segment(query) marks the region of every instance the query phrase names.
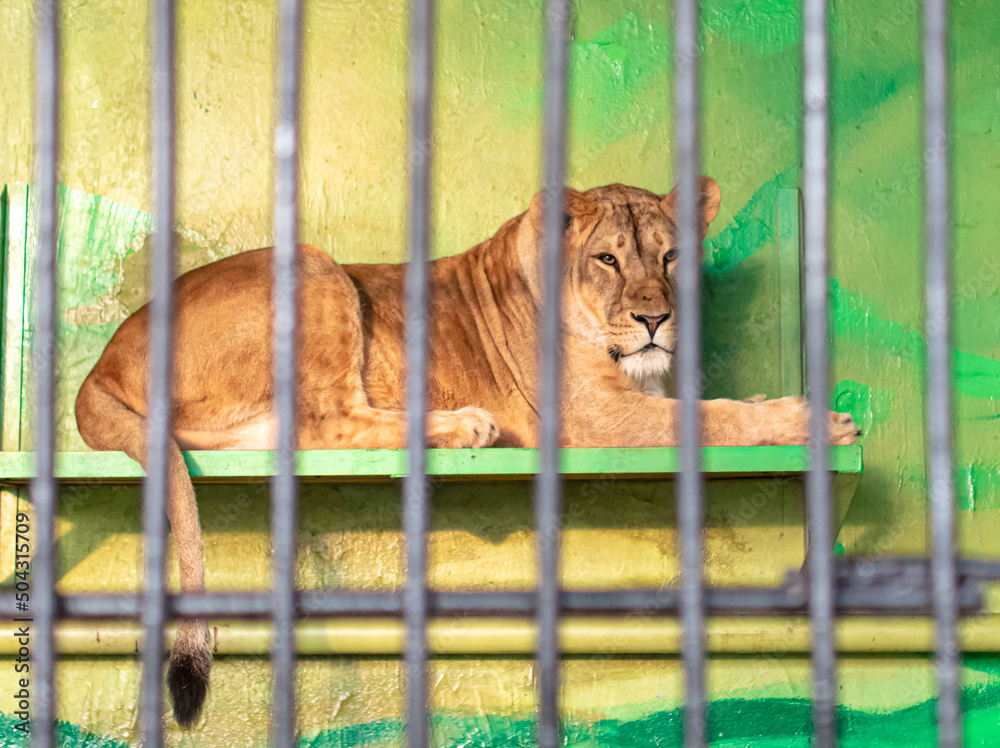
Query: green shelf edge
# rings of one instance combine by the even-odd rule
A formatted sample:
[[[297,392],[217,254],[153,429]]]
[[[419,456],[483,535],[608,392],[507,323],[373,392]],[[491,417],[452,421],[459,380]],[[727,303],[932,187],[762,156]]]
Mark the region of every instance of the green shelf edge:
[[[613,475],[625,478],[669,476],[678,472],[679,448],[574,448],[562,450],[562,473],[568,479]],[[530,479],[538,467],[538,450],[513,448],[428,450],[428,474],[444,478],[463,479],[499,478],[513,480]],[[297,453],[297,474],[305,479],[392,480],[405,474],[406,450],[316,450]],[[764,447],[708,447],[703,449],[703,470],[707,477],[761,476],[799,474],[808,469],[808,448],[800,446],[772,446]],[[265,451],[190,451],[183,454],[194,481],[235,481],[267,479],[274,473],[274,452]],[[61,452],[56,455],[56,477],[64,481],[138,482],[145,474],[138,464],[121,452]],[[0,482],[23,483],[34,476],[34,452],[0,452]],[[861,446],[830,446],[830,472],[860,475],[863,469]]]

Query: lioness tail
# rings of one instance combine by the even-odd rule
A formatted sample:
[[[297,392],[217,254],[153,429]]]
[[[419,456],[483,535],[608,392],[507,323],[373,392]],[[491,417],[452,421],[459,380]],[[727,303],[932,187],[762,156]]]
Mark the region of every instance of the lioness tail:
[[[200,716],[208,690],[212,655],[210,649],[207,622],[200,620],[181,621],[178,627],[176,639],[170,657],[167,675],[167,682],[172,697],[175,720],[184,728],[191,728]]]
[[[76,415],[79,431],[85,442],[94,450],[122,450],[146,468],[146,440],[148,421],[100,384],[99,362],[81,387],[76,403]],[[174,704],[174,712],[179,725],[190,727],[198,718],[205,702],[212,659],[207,624],[204,620],[187,620],[179,623],[169,665],[167,680]],[[172,439],[168,445],[168,462],[170,474],[170,488],[167,510],[178,559],[181,592],[204,592],[204,563],[200,525],[193,486],[178,445]]]

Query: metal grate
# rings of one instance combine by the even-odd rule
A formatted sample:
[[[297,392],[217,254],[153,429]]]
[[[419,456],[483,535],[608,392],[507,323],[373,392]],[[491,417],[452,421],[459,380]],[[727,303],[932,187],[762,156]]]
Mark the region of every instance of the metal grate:
[[[926,163],[927,237],[928,428],[933,537],[932,560],[834,563],[826,440],[826,293],[828,112],[827,0],[805,0],[804,130],[807,354],[812,448],[806,487],[810,538],[807,571],[793,576],[783,588],[765,590],[704,588],[702,577],[703,488],[699,448],[700,279],[698,265],[697,177],[699,161],[698,0],[676,0],[676,89],[681,261],[679,278],[681,435],[679,522],[682,538],[682,586],[676,591],[561,592],[558,580],[561,480],[559,469],[560,304],[562,200],[567,132],[566,97],[570,0],[549,0],[546,16],[544,142],[545,235],[541,378],[541,464],[535,487],[539,574],[538,593],[433,593],[426,588],[426,536],[430,503],[423,439],[426,406],[427,326],[434,0],[414,0],[411,7],[409,265],[406,285],[409,472],[403,487],[407,574],[403,594],[354,592],[297,593],[294,585],[297,497],[295,469],[296,275],[299,92],[301,86],[302,0],[280,0],[276,156],[275,351],[275,408],[279,422],[278,470],[273,482],[274,583],[271,594],[166,594],[164,568],[168,472],[172,286],[175,263],[170,231],[174,216],[175,0],[154,0],[151,12],[155,231],[150,372],[149,467],[143,493],[143,526],[146,556],[145,589],[141,595],[56,596],[54,523],[57,485],[54,477],[56,182],[59,122],[59,2],[37,0],[37,182],[38,186],[37,319],[34,351],[38,386],[35,431],[38,477],[32,481],[38,548],[33,565],[35,624],[34,666],[39,687],[32,729],[34,747],[49,748],[55,744],[54,625],[58,618],[141,617],[144,629],[141,725],[144,745],[162,745],[164,625],[168,617],[271,616],[274,624],[274,744],[286,748],[295,744],[294,621],[307,615],[402,615],[406,620],[407,740],[412,748],[429,745],[426,625],[430,613],[538,616],[539,744],[544,748],[559,745],[559,614],[643,611],[682,617],[686,691],[685,744],[691,748],[705,742],[705,617],[707,613],[789,614],[808,610],[813,624],[814,728],[817,746],[836,745],[834,613],[933,614],[937,625],[938,713],[941,746],[960,745],[958,615],[978,605],[980,582],[1000,577],[1000,566],[956,561],[953,546],[948,349],[948,215],[947,162],[940,154]],[[925,126],[928,146],[946,133],[945,0],[925,0]]]

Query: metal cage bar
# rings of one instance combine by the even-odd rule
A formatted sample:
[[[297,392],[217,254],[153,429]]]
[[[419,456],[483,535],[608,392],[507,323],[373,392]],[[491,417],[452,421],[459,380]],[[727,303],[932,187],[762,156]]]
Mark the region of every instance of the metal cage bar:
[[[938,744],[944,748],[956,748],[962,744],[960,708],[960,658],[957,630],[959,612],[954,551],[954,532],[955,526],[951,450],[949,267],[947,74],[947,11],[945,0],[924,0],[924,60],[926,244],[926,283],[928,468],[932,546],[932,585],[936,632]]]
[[[409,263],[406,273],[406,442],[408,450],[407,473],[403,482],[402,515],[405,547],[406,573],[403,595],[405,642],[407,741],[409,748],[425,748],[429,743],[427,648],[428,597],[426,576],[427,558],[427,533],[430,509],[430,488],[426,472],[428,307],[430,242],[432,133],[434,0],[416,0],[410,7],[410,144]]]
[[[298,485],[295,468],[298,352],[297,309],[299,133],[299,121],[302,57],[302,0],[281,0],[279,7],[277,121],[275,131],[276,184],[275,189],[275,247],[273,261],[273,296],[274,312],[273,341],[275,386],[274,403],[278,423],[277,454],[278,468],[271,487],[271,519],[274,548],[272,590],[274,641],[272,656],[273,684],[272,740],[276,748],[290,748],[296,743],[295,682],[296,533],[298,500]]]
[[[564,187],[566,166],[568,45],[570,4],[565,0],[549,0],[546,6],[543,134],[544,224],[541,325],[539,436],[540,462],[534,488],[534,505],[538,559],[537,608],[538,635],[536,657],[538,672],[538,743],[541,748],[554,748],[561,744],[559,709],[560,666],[558,627],[560,597],[559,564],[562,506],[562,480],[559,463],[561,422],[560,397],[563,366],[561,332],[562,250],[565,218]]]
[[[175,28],[176,10],[174,0],[156,0],[151,8],[150,33],[152,44],[151,86],[152,90],[152,177],[155,224],[150,271],[152,297],[150,302],[147,440],[147,474],[142,491],[142,514],[145,560],[142,619],[143,633],[140,727],[144,746],[160,746],[163,741],[163,680],[164,632],[166,620],[166,514],[170,488],[171,408],[173,281],[176,266],[172,234],[175,212],[175,67],[176,51]]]
[[[675,0],[675,28],[676,166],[678,186],[677,217],[679,259],[677,290],[679,323],[678,344],[678,389],[680,396],[680,471],[677,484],[678,524],[681,537],[681,588],[682,648],[685,687],[684,740],[686,748],[699,748],[705,744],[706,731],[705,694],[705,606],[703,584],[703,547],[704,491],[700,452],[701,344],[701,248],[698,175],[700,162],[699,101],[698,0]]]
[[[812,622],[813,704],[814,743],[821,748],[830,748],[836,744],[835,702],[836,676],[834,633],[834,572],[831,551],[833,539],[828,449],[829,433],[827,394],[827,300],[828,110],[827,0],[805,0],[804,9],[804,215],[804,288],[807,378],[809,407],[809,467],[805,481],[808,527],[807,565],[810,577],[810,615]]]
[[[57,294],[56,273],[57,234],[57,168],[59,149],[60,71],[60,6],[57,0],[37,0],[35,7],[37,29],[36,44],[36,105],[35,115],[38,200],[38,224],[36,270],[36,301],[37,317],[33,349],[37,407],[34,435],[37,477],[31,483],[31,493],[35,514],[35,550],[31,572],[31,599],[35,630],[32,653],[35,687],[35,707],[31,729],[33,748],[49,748],[55,745],[54,725],[56,714],[54,627],[57,615],[55,587],[57,559],[55,528],[57,485],[54,473]]]

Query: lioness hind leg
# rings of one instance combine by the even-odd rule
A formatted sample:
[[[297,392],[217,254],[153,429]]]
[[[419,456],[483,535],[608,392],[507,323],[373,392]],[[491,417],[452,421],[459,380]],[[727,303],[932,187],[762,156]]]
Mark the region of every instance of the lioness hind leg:
[[[309,273],[303,287],[299,448],[304,449],[398,449],[406,447],[406,417],[402,411],[373,408],[365,388],[362,370],[365,357],[361,305],[356,288],[343,269],[328,256],[318,250],[311,249],[304,252],[309,264]],[[457,410],[428,412],[426,442],[431,447],[454,448],[486,447],[494,443],[500,434],[493,415],[479,408],[468,407]]]

